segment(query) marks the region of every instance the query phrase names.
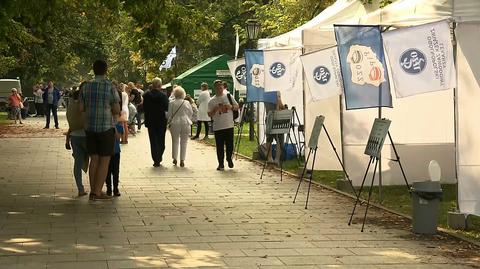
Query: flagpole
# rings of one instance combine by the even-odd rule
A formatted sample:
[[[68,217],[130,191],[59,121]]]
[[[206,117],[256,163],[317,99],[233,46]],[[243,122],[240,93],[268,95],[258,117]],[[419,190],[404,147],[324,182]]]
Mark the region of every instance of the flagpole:
[[[457,87],[453,88],[453,92],[454,98],[453,97],[454,105],[454,144],[455,156],[454,154],[455,162],[455,168],[454,171],[456,180],[457,178],[456,189],[456,211],[460,213],[459,202],[459,193],[458,170],[459,165],[458,156],[458,88],[458,83],[457,50],[457,41],[455,31],[456,27],[456,23],[457,22],[453,21],[453,31],[452,29],[453,37],[453,58],[454,62],[456,79],[457,83]]]

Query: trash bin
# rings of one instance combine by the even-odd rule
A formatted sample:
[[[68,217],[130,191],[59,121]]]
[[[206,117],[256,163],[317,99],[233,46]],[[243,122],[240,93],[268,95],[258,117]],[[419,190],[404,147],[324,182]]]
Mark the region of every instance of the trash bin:
[[[413,200],[412,198],[413,218],[413,232],[421,234],[435,234],[437,231],[437,224],[440,201],[442,200],[443,192],[439,181],[425,181],[423,182],[414,182],[412,188]]]

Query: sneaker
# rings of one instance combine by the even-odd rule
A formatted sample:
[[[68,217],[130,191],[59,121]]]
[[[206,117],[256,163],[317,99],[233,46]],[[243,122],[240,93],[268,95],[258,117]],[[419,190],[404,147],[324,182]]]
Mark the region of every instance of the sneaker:
[[[219,171],[224,171],[224,167],[222,164],[221,166],[219,165],[216,170]]]
[[[228,164],[229,169],[230,168],[234,168],[234,164],[232,160],[227,160]]]

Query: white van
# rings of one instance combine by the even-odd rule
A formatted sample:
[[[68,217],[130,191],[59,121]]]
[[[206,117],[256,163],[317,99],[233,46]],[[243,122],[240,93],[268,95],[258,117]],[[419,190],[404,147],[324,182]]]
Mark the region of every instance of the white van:
[[[0,79],[0,111],[5,111],[8,103],[8,97],[10,96],[12,88],[16,88],[20,94],[22,92],[20,80],[16,79]]]

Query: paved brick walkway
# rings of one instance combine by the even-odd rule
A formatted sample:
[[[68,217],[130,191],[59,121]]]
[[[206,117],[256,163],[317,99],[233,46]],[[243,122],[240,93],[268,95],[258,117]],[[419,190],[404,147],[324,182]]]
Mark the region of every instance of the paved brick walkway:
[[[304,210],[305,188],[301,191],[299,204],[291,204],[296,184],[295,179],[287,177],[280,183],[278,173],[270,171],[263,180],[259,180],[260,166],[244,160],[237,161],[235,169],[219,172],[215,170],[216,165],[214,149],[197,142],[190,142],[185,169],[170,165],[170,150],[168,145],[162,168],[153,168],[149,153],[147,135],[144,131],[122,148],[121,171],[121,197],[109,202],[89,202],[87,197],[77,198],[72,172],[71,154],[64,149],[63,138],[7,138],[0,141],[0,268],[136,268],[140,267],[249,268],[468,268],[467,263],[474,264],[476,258],[448,255],[456,246],[446,247],[431,238],[421,239],[414,237],[406,230],[388,228],[371,223],[386,216],[377,210],[370,211],[371,222],[364,233],[360,233],[360,224],[346,225],[353,201],[327,190],[313,189],[309,210]]]

